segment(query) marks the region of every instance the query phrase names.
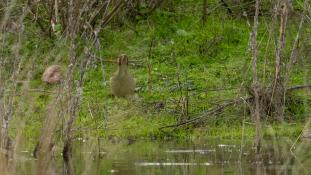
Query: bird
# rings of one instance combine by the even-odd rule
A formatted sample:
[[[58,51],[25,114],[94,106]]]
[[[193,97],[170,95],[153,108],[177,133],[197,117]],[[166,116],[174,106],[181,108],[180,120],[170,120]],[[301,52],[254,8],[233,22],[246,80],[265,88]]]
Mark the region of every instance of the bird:
[[[48,67],[47,67],[44,72],[42,76],[42,81],[49,84],[56,84],[60,82],[61,76],[61,66],[59,65],[52,65]]]
[[[129,73],[128,68],[128,56],[125,54],[121,54],[117,59],[118,67],[117,71],[114,74],[110,79],[111,87],[112,94],[117,97],[126,97],[134,94],[136,84],[134,79],[132,75]]]

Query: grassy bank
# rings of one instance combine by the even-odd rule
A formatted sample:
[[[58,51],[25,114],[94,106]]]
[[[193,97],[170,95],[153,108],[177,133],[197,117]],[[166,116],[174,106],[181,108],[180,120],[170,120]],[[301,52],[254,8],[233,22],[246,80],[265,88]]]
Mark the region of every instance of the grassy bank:
[[[188,13],[184,12],[186,4],[179,4],[172,13],[160,8],[146,19],[141,19],[136,21],[124,20],[121,26],[112,24],[105,28],[99,37],[101,42],[100,49],[94,49],[94,54],[103,59],[93,58],[87,71],[83,89],[83,95],[81,107],[78,117],[75,123],[75,135],[80,136],[85,136],[131,138],[156,138],[160,139],[169,138],[203,137],[214,136],[224,138],[254,137],[255,127],[250,116],[247,104],[228,107],[218,115],[209,117],[197,127],[188,126],[175,129],[171,128],[161,130],[158,128],[198,116],[210,109],[231,99],[247,96],[247,88],[251,81],[249,46],[249,39],[251,28],[246,18],[240,17],[233,18],[222,14],[208,16],[205,23],[202,22],[199,5],[188,7]],[[47,114],[47,106],[57,90],[58,86],[49,86],[41,82],[41,75],[46,66],[52,64],[61,64],[64,70],[68,68],[69,46],[68,41],[60,36],[56,35],[49,39],[43,39],[38,33],[38,29],[29,22],[23,36],[19,38],[12,33],[2,36],[2,40],[7,40],[3,55],[13,55],[15,45],[21,38],[19,54],[23,61],[19,79],[31,81],[27,87],[22,83],[18,85],[20,92],[24,92],[23,88],[35,89],[36,91],[27,91],[28,95],[17,97],[18,105],[15,109],[21,111],[13,116],[11,135],[16,134],[16,129],[20,127],[20,120],[23,116],[25,121],[24,130],[25,138],[37,139],[41,130],[43,120]],[[281,124],[269,119],[265,119],[263,129],[266,137],[275,136],[296,137],[301,133],[306,117],[310,112],[310,92],[298,91],[292,94],[294,103],[286,108],[286,121]],[[112,74],[116,69],[116,65],[107,64],[104,60],[114,59],[121,53],[126,53],[131,60],[136,60],[138,64],[131,67],[130,71],[135,77],[137,84],[137,96],[133,99],[121,99],[111,97],[109,80]],[[269,38],[268,31],[269,23],[267,17],[262,16],[260,20],[259,39],[262,48],[268,47],[267,61],[264,59],[265,49],[261,49],[258,67],[263,84],[269,84],[274,70],[274,45],[266,45]],[[305,60],[298,64],[293,66],[289,79],[288,86],[304,84],[305,77],[311,77],[310,62]],[[298,20],[292,19],[289,24],[285,55],[289,55],[295,36]],[[310,34],[310,28],[304,28],[304,35]],[[33,72],[32,76],[26,77],[29,70]],[[81,40],[80,45],[88,45]]]

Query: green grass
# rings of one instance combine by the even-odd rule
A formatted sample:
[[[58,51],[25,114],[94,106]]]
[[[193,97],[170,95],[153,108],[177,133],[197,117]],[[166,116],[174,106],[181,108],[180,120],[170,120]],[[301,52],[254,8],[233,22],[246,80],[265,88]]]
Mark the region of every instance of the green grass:
[[[105,64],[103,68],[99,60],[94,60],[87,71],[83,91],[82,106],[75,124],[77,130],[76,135],[82,134],[86,130],[96,136],[104,137],[137,138],[159,138],[174,137],[178,138],[214,136],[224,138],[254,137],[255,133],[254,125],[250,123],[249,114],[243,114],[239,105],[225,110],[221,116],[214,119],[210,119],[198,128],[184,128],[172,130],[159,130],[160,127],[178,122],[182,115],[181,98],[189,97],[189,116],[193,117],[229,99],[244,96],[245,92],[238,90],[251,82],[250,61],[251,56],[248,50],[248,43],[251,27],[247,25],[246,20],[241,18],[231,18],[227,16],[210,15],[203,25],[201,20],[199,3],[192,7],[193,13],[183,13],[184,7],[181,3],[174,13],[158,9],[149,18],[135,22],[124,21],[127,25],[120,27],[110,25],[103,30],[100,37],[101,43],[101,49],[95,53],[106,59],[114,59],[121,53],[126,53],[132,60],[136,60],[142,63],[142,67],[131,67],[130,71],[136,78],[138,90],[138,98],[131,100],[111,98],[109,80],[112,74],[116,69],[116,65]],[[69,47],[65,39],[56,37],[51,39],[42,40],[30,23],[30,28],[26,31],[20,54],[26,62],[35,57],[34,75],[30,83],[31,88],[52,91],[58,88],[45,85],[40,81],[41,75],[46,65],[55,63],[63,65],[64,70],[68,67]],[[303,99],[297,101],[296,105],[286,114],[291,118],[297,114],[299,119],[288,120],[287,123],[271,124],[267,122],[263,125],[265,136],[280,136],[297,137],[301,131],[305,117],[310,108],[310,103],[301,103]],[[35,138],[39,136],[41,123],[46,114],[45,108],[50,98],[48,94],[36,94],[32,96],[33,102],[33,112],[28,113],[25,132],[28,138]],[[268,37],[267,28],[270,21],[262,16],[259,31],[258,41],[261,41],[258,66],[260,76],[266,76],[266,83],[271,82],[274,60],[274,43],[270,46],[266,75],[262,75],[264,63],[263,57]],[[303,84],[305,71],[301,65],[294,65],[290,80],[289,85]],[[9,39],[3,53],[10,56],[14,41],[14,36],[7,35]],[[289,35],[285,55],[290,54],[290,49],[295,35]],[[296,30],[294,22],[289,24],[289,33]],[[164,109],[158,111],[155,106],[160,103],[164,103]],[[78,50],[88,43],[80,41]],[[247,123],[243,126],[243,117],[239,116],[246,116]],[[310,67],[310,63],[306,62],[304,69]],[[221,91],[212,91],[215,89],[232,89]],[[150,75],[148,71],[148,64],[150,68]],[[303,92],[300,96],[307,96]],[[151,85],[151,89],[147,88]]]

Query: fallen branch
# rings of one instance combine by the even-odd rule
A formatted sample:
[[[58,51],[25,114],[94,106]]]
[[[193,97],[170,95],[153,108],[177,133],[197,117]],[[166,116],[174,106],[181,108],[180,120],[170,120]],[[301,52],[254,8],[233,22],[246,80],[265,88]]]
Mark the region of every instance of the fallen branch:
[[[298,86],[294,86],[287,89],[287,92],[296,90],[305,89],[310,89],[311,91],[311,85],[296,85]]]
[[[208,117],[216,115],[222,112],[225,108],[233,105],[240,104],[244,102],[250,102],[254,100],[254,97],[250,96],[252,97],[241,97],[231,100],[228,101],[213,108],[194,118],[187,120],[174,124],[161,127],[159,129],[171,128],[178,127],[189,124],[201,122],[207,119]],[[287,87],[287,92],[288,92],[301,89],[311,89],[311,85],[298,85],[288,88]]]
[[[115,60],[109,59],[111,60],[104,59],[104,58],[93,55],[90,55],[91,57],[97,59],[97,60],[101,60],[106,63],[117,64],[119,63]],[[137,66],[139,67],[143,66],[143,63],[141,61],[135,60],[129,60],[128,63],[129,61],[129,65],[133,66]]]
[[[105,27],[113,18],[125,4],[125,1],[120,0],[116,6],[112,9],[110,13],[105,16],[104,15],[101,21],[103,21],[95,28],[99,28],[95,30],[99,32],[97,33],[99,33],[101,29]]]
[[[158,129],[162,129],[167,128],[177,127],[192,123],[206,120],[207,117],[213,115],[215,115],[221,112],[225,108],[232,105],[239,104],[243,102],[248,101],[252,99],[252,97],[248,97],[244,98],[240,97],[240,98],[235,99],[219,105],[213,108],[212,109],[205,112],[199,116],[176,124],[165,126]]]
[[[209,92],[216,91],[214,92],[223,91],[237,90],[241,88],[239,87],[233,87],[231,88],[226,88],[212,89],[198,89],[196,88],[188,89],[188,91],[205,92]]]
[[[42,93],[55,94],[58,92],[56,91],[50,91],[42,89],[28,89],[21,91],[24,92],[31,92]],[[8,93],[15,92],[13,90],[5,90],[4,93]],[[17,93],[16,95],[21,95],[21,93]]]

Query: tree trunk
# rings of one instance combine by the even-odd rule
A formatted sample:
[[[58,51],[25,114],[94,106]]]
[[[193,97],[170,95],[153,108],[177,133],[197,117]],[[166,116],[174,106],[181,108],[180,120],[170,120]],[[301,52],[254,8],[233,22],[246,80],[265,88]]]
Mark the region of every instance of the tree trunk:
[[[287,3],[283,2],[282,6],[282,10],[280,27],[280,31],[277,50],[276,52],[275,67],[275,73],[274,82],[271,100],[275,113],[275,115],[279,121],[283,121],[284,119],[284,98],[285,94],[284,81],[281,74],[283,62],[283,51],[285,44],[285,33],[287,22],[288,12],[288,8]]]
[[[259,87],[260,87],[258,79],[257,70],[257,57],[258,53],[257,42],[256,43],[257,37],[258,24],[259,8],[260,0],[256,0],[256,7],[254,19],[254,23],[251,38],[251,45],[253,53],[252,58],[252,69],[253,81],[252,86],[254,94],[255,105],[255,109],[253,111],[253,115],[255,119],[256,127],[256,134],[255,145],[257,149],[257,151],[255,152],[259,153],[260,152],[261,142],[261,129],[260,112],[259,93]]]

